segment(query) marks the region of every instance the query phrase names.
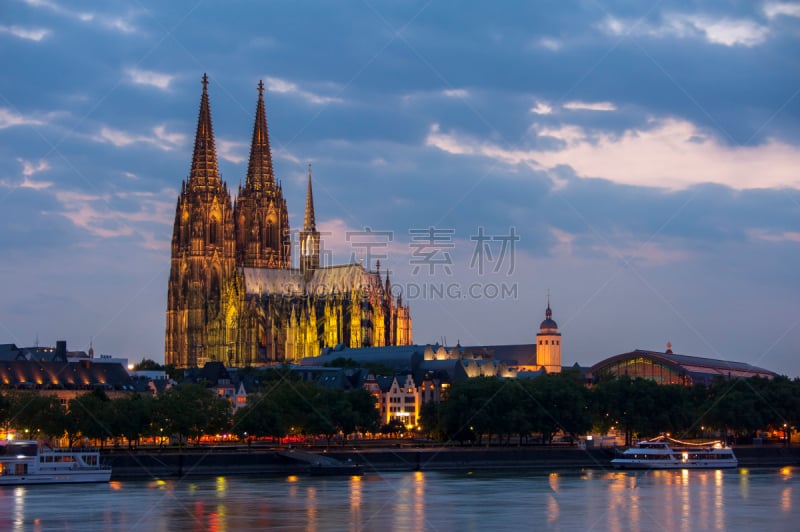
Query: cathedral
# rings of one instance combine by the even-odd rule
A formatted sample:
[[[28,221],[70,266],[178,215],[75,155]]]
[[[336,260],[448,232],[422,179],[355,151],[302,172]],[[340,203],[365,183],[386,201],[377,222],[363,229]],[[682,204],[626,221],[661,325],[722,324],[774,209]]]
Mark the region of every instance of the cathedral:
[[[389,275],[382,276],[378,264],[373,272],[360,263],[329,265],[320,264],[321,234],[316,230],[311,171],[309,167],[303,229],[297,233],[300,255],[297,268],[292,265],[293,236],[281,184],[274,176],[263,95],[264,87],[260,82],[246,183],[239,187],[234,201],[218,170],[207,86],[209,78],[204,77],[191,169],[178,197],[172,241],[166,317],[165,362],[180,368],[202,366],[211,360],[237,367],[299,361],[303,357],[318,356],[323,348],[342,345],[353,348],[412,344],[412,326],[409,306],[392,296]]]

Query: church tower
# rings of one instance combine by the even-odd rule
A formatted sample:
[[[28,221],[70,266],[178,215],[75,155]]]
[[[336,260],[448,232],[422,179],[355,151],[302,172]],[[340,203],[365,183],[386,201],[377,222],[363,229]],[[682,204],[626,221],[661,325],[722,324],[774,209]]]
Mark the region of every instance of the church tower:
[[[301,271],[311,271],[319,268],[320,264],[320,234],[316,229],[312,188],[312,177],[311,166],[309,163],[308,174],[308,179],[306,201],[304,220],[304,227],[300,234],[300,247],[301,251],[300,262],[300,267]]]
[[[237,341],[238,329],[236,308],[230,309],[227,302],[235,300],[229,292],[237,286],[236,253],[231,199],[227,187],[219,175],[207,88],[209,78],[204,74],[202,81],[203,86],[191,169],[188,179],[182,182],[180,195],[177,202],[171,249],[171,262],[166,319],[165,362],[180,367],[194,367],[219,356],[220,351],[233,349]],[[219,331],[210,338],[208,331],[214,327]]]
[[[239,187],[234,213],[237,256],[240,266],[245,267],[284,269],[291,267],[291,240],[287,208],[280,184],[275,183],[263,95],[264,88],[263,82],[259,82],[258,89],[259,93],[247,176],[244,188]]]
[[[549,294],[546,308],[545,319],[540,325],[540,331],[537,335],[537,339],[536,356],[537,366],[542,367],[549,373],[557,373],[561,372],[561,334],[556,323],[552,318],[552,312],[550,307]]]

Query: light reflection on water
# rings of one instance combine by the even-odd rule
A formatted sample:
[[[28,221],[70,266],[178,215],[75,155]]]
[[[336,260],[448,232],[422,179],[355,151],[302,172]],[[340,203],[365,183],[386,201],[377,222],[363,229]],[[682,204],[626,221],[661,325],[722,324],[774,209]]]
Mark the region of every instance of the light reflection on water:
[[[322,478],[301,476],[281,478],[222,477],[190,480],[116,481],[106,485],[0,487],[0,530],[28,531],[62,529],[99,530],[143,529],[157,531],[188,529],[224,531],[256,529],[343,530],[408,530],[465,531],[517,529],[674,530],[794,529],[800,501],[800,469],[785,469],[624,472],[597,470],[566,470],[550,472],[493,472],[457,473],[421,472],[370,474],[362,477]]]

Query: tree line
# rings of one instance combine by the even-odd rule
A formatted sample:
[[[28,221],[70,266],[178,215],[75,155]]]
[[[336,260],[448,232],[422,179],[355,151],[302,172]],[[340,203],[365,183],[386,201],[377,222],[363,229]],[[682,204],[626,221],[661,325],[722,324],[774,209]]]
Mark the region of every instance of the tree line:
[[[800,426],[800,380],[785,377],[737,379],[717,378],[709,384],[681,385],[661,385],[652,380],[625,376],[602,381],[590,387],[584,386],[580,373],[565,371],[528,380],[481,377],[458,382],[452,386],[446,402],[424,405],[422,420],[425,431],[444,441],[472,441],[481,443],[485,437],[498,442],[509,442],[513,436],[524,442],[534,435],[540,443],[552,443],[554,435],[561,434],[574,439],[590,431],[604,434],[613,428],[624,435],[628,446],[636,438],[644,438],[669,433],[676,437],[693,438],[725,437],[749,443],[763,431],[779,431],[787,442],[791,431]]]
[[[70,400],[63,406],[56,396],[32,391],[8,391],[0,394],[0,422],[6,430],[16,430],[18,438],[55,440],[65,438],[71,447],[86,438],[103,446],[108,442],[126,441],[131,448],[145,438],[153,442],[183,444],[192,442],[199,443],[203,436],[232,434],[243,440],[259,437],[284,437],[290,434],[324,436],[329,440],[339,433],[374,432],[379,429],[375,397],[364,389],[350,390],[328,389],[312,383],[285,381],[266,383],[261,393],[248,396],[248,404],[234,412],[230,401],[216,394],[214,390],[200,384],[188,383],[167,390],[156,396],[132,394],[112,399],[100,388]]]
[[[746,441],[764,431],[781,431],[785,440],[800,423],[800,380],[785,378],[718,379],[707,385],[660,385],[651,380],[620,377],[586,387],[579,373],[567,371],[527,380],[484,377],[464,380],[451,385],[443,402],[422,404],[419,433],[443,442],[489,442],[552,443],[555,435],[575,439],[592,430],[603,434],[614,428],[625,435],[626,442],[667,432],[677,437],[700,438],[720,435]],[[264,437],[282,438],[290,435],[324,437],[330,442],[336,435],[404,431],[401,424],[381,426],[375,397],[364,389],[340,390],[300,381],[288,374],[277,375],[261,383],[260,392],[248,396],[247,405],[234,411],[229,400],[217,395],[214,390],[200,384],[183,384],[154,396],[134,394],[110,399],[101,388],[73,399],[63,406],[55,396],[31,391],[10,390],[0,394],[0,424],[30,438],[68,439],[70,446],[86,438],[104,445],[110,441],[124,441],[133,446],[145,438],[155,442],[196,443],[205,435],[232,434],[244,441]]]

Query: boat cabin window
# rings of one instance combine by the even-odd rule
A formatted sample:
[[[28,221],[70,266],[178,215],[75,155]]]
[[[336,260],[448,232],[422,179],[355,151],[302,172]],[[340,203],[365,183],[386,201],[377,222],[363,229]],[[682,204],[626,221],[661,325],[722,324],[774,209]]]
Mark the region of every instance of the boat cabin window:
[[[10,442],[4,446],[0,446],[0,455],[11,456],[16,456],[35,457],[38,453],[38,443],[34,442]]]
[[[640,448],[662,449],[666,448],[666,444],[662,443],[640,443]]]

